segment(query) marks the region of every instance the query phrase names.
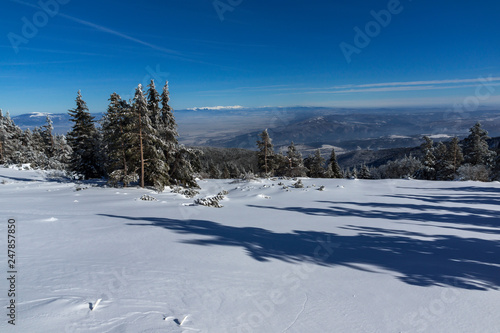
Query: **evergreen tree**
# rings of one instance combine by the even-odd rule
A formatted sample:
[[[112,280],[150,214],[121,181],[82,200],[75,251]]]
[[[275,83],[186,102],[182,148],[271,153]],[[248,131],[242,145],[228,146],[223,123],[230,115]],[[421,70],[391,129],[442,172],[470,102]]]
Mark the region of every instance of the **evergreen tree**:
[[[486,140],[489,139],[487,131],[482,128],[480,123],[478,121],[470,130],[470,135],[464,139],[463,143],[464,163],[472,165],[485,165],[486,167],[490,167],[494,164],[495,152],[490,150],[488,144]]]
[[[419,179],[430,180],[434,180],[436,177],[436,172],[435,168],[436,160],[434,153],[434,144],[432,139],[425,135],[423,138],[425,142],[421,146],[423,153],[423,158],[422,163],[423,165],[421,169],[417,171],[416,176]]]
[[[364,164],[363,164],[359,173],[359,179],[372,179],[372,177],[370,169]]]
[[[131,105],[125,101],[117,94],[113,93],[110,97],[110,102],[107,111],[102,120],[102,128],[104,147],[106,154],[106,168],[110,178],[110,183],[115,184],[121,183],[126,187],[132,182],[137,180],[138,176],[136,172],[138,165],[139,155],[132,145],[136,139],[133,126],[133,115]]]
[[[329,161],[327,168],[326,175],[329,178],[343,178],[343,174],[337,161],[335,151],[332,147],[332,149]]]
[[[275,167],[274,174],[277,176],[285,176],[289,173],[290,167],[290,162],[288,157],[283,154],[283,152],[278,153],[280,154],[275,154],[274,157],[274,163]]]
[[[228,167],[227,164],[224,164],[224,168],[222,173],[222,177],[223,179],[227,179],[231,178],[231,175]]]
[[[258,163],[260,171],[264,173],[267,176],[273,174],[275,167],[275,153],[274,155],[272,140],[269,135],[267,129],[266,129],[258,136],[262,139],[257,141],[257,145],[259,149],[258,156]]]
[[[292,140],[287,152],[287,156],[288,166],[286,175],[290,177],[303,177],[307,175],[307,170],[304,165],[302,155],[296,148]]]
[[[451,141],[448,148],[448,160],[452,168],[453,172],[453,174],[456,174],[458,169],[461,165],[464,159],[462,151],[462,149],[459,144],[459,139],[455,136]]]
[[[439,180],[449,180],[453,178],[453,168],[450,163],[449,158],[449,154],[448,150],[446,146],[443,142],[439,142],[435,149],[435,153],[436,163],[435,161],[436,179]]]
[[[182,185],[186,187],[193,187],[197,188],[199,187],[193,175],[198,170],[200,165],[199,160],[199,151],[192,149],[187,148],[181,145],[176,149],[174,157],[174,161],[171,168],[171,178],[175,181],[177,185]]]
[[[20,163],[18,153],[20,150],[21,143],[22,131],[14,122],[10,117],[9,112],[4,116],[0,109],[0,163]]]
[[[177,126],[173,113],[173,109],[170,107],[169,103],[170,99],[168,87],[168,80],[164,86],[162,91],[161,98],[161,102],[162,106],[160,111],[161,117],[161,121],[159,130],[160,132],[160,136],[165,142],[165,147],[164,154],[167,164],[171,165],[174,161],[174,158],[178,144],[177,137],[178,137]]]
[[[320,149],[316,149],[315,154],[310,158],[309,167],[308,165],[309,173],[309,177],[314,178],[324,178],[326,173],[326,171],[324,167],[325,161],[325,159],[321,156],[321,152]]]
[[[50,158],[54,155],[55,148],[55,144],[53,132],[53,125],[52,120],[51,120],[49,115],[47,115],[46,118],[46,123],[42,128],[42,135],[44,143],[46,156]]]
[[[94,118],[90,113],[86,104],[83,100],[79,90],[76,100],[76,108],[68,111],[71,117],[71,120],[74,124],[67,137],[68,142],[72,150],[71,169],[87,178],[91,178],[98,177],[102,174],[98,150],[99,144],[96,138],[98,138],[98,134],[94,124]]]
[[[151,121],[153,128],[160,129],[161,114],[160,105],[159,107],[160,100],[160,96],[157,91],[155,87],[154,81],[152,78],[148,86],[147,99],[147,105],[148,111]]]
[[[141,83],[136,89],[133,106],[134,113],[136,117],[137,132],[139,140],[139,154],[141,163],[140,168],[141,172],[140,177],[140,183],[143,188],[146,184],[154,186],[159,191],[163,191],[164,187],[170,184],[170,177],[168,173],[168,166],[165,160],[164,152],[165,148],[165,141],[160,136],[160,131],[154,127],[151,119],[151,115],[147,106],[148,105],[143,93]]]

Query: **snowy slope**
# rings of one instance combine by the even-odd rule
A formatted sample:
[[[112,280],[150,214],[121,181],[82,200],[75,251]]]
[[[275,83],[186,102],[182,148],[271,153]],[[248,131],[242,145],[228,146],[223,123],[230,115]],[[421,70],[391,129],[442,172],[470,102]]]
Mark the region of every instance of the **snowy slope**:
[[[498,332],[500,328],[500,184],[472,182],[431,182],[407,180],[386,180],[374,181],[303,179],[306,188],[284,188],[277,183],[294,184],[292,180],[268,180],[234,183],[227,180],[200,180],[201,193],[193,200],[167,191],[161,194],[136,188],[117,189],[72,183],[45,172],[0,168],[0,230],[1,248],[6,248],[7,218],[15,218],[17,225],[17,316],[15,328],[8,324],[5,313],[0,323],[0,332],[383,332]],[[223,190],[229,191],[220,209],[193,205],[196,198],[214,195]],[[0,302],[6,313],[8,280],[1,278]],[[144,193],[155,197],[158,201],[138,200]],[[6,250],[2,253],[2,266],[7,267]],[[90,310],[98,299],[103,299],[95,309]],[[326,186],[325,192],[317,190],[320,185]]]

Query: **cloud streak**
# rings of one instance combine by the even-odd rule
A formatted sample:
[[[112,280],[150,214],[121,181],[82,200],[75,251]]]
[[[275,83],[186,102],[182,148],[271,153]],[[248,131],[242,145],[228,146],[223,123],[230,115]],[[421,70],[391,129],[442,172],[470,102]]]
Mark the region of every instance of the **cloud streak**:
[[[430,90],[456,89],[463,88],[478,87],[479,85],[496,86],[500,85],[500,77],[491,77],[485,78],[483,77],[471,79],[436,80],[399,82],[373,83],[369,84],[347,85],[343,85],[324,88],[317,88],[305,89],[304,94],[345,94],[356,93],[379,92],[417,91]]]

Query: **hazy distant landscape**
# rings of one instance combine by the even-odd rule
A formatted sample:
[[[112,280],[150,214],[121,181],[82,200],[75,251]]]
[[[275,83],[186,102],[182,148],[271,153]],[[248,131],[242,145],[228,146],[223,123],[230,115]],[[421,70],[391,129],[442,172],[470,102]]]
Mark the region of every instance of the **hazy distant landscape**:
[[[413,147],[421,144],[423,135],[431,136],[434,141],[446,140],[455,136],[462,138],[468,135],[469,129],[475,122],[480,121],[492,137],[500,136],[500,112],[496,109],[487,109],[478,111],[457,113],[446,109],[345,109],[302,107],[252,109],[251,108],[210,110],[178,110],[174,111],[179,128],[179,141],[185,145],[251,149],[256,151],[256,141],[260,132],[267,127],[276,148],[289,146],[291,140],[304,152],[310,152],[317,148],[332,146],[339,147],[339,153],[362,149],[376,150],[388,148]],[[16,115],[12,118],[18,126],[23,129],[44,125],[46,120],[43,113]],[[65,134],[72,126],[68,114],[50,114],[56,134]],[[98,120],[103,116],[100,112],[92,115]]]

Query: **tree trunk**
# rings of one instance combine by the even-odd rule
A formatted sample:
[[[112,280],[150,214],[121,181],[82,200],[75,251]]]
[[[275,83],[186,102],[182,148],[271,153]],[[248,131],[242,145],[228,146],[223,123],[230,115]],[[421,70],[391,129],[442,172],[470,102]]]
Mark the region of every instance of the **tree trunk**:
[[[268,142],[264,141],[264,154],[265,152],[264,161],[265,170],[266,176],[268,172],[267,161],[267,143]]]
[[[123,127],[120,123],[120,131],[122,140],[121,141],[122,151],[123,163],[124,175],[124,179],[126,179],[128,175],[127,163],[126,158],[126,153],[125,144],[123,140]],[[128,185],[129,184],[124,181],[124,187],[127,187]]]
[[[141,169],[141,187],[143,188],[145,187],[144,180],[144,162],[143,147],[142,128],[142,120],[140,112],[139,114],[139,131],[140,145],[140,149]]]

